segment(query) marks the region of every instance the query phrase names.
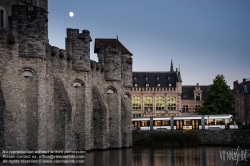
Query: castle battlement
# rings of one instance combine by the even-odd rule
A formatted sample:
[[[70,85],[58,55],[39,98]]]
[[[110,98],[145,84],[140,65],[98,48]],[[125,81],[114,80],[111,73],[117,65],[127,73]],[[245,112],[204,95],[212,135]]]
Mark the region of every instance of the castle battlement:
[[[3,21],[5,25],[0,30],[0,133],[0,151],[5,150],[79,150],[105,149],[127,147],[132,146],[131,118],[132,98],[131,100],[132,80],[132,54],[122,45],[118,39],[95,39],[95,52],[98,57],[98,62],[90,59],[90,42],[92,41],[89,30],[82,30],[69,28],[66,30],[65,49],[50,45],[48,41],[48,23],[47,0],[26,1],[18,0],[12,0],[6,1],[0,0],[0,10],[4,13]]]

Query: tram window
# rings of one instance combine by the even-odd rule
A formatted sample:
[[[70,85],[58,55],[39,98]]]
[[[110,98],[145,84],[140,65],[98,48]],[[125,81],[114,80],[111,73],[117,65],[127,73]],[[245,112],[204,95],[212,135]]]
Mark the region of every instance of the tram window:
[[[155,120],[154,122],[154,126],[161,126],[161,121],[159,120]]]
[[[216,119],[215,121],[215,125],[224,125],[225,124],[223,120],[221,119]]]
[[[212,125],[213,119],[207,119],[206,121],[206,125]]]
[[[184,126],[188,126],[191,125],[191,120],[184,120]]]
[[[169,126],[170,122],[169,124],[169,120],[163,120],[162,122],[162,126]]]
[[[149,121],[141,121],[141,126],[149,126]]]

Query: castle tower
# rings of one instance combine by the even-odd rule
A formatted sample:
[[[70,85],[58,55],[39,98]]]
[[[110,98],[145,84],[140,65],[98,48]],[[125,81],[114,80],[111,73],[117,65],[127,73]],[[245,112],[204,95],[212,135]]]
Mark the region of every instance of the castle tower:
[[[45,58],[45,46],[48,41],[48,11],[47,13],[48,5],[48,0],[18,0],[16,1],[0,1],[0,25],[2,36],[5,36],[7,40],[5,44],[10,44],[14,45],[19,46],[19,57],[30,57]]]
[[[86,71],[90,71],[90,43],[92,40],[90,36],[90,32],[87,30],[83,30],[82,33],[79,33],[79,29],[74,29],[68,28],[67,30],[66,47],[66,51],[68,55],[68,57],[71,57],[72,59],[72,69],[75,70]]]
[[[95,51],[98,55],[99,63],[103,66],[104,70],[105,79],[111,81],[120,81],[123,77],[123,82],[124,86],[131,87],[132,87],[132,60],[131,58],[132,54],[122,45],[118,39],[95,39]]]

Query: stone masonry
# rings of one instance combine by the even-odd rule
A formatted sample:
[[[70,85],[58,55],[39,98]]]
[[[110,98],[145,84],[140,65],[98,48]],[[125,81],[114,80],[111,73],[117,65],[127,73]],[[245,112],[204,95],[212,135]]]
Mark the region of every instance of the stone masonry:
[[[4,24],[0,29],[0,147],[0,151],[5,150],[86,150],[116,148],[127,147],[132,146],[131,119],[132,62],[131,54],[117,39],[113,39],[113,44],[106,43],[105,40],[99,39],[102,43],[101,47],[96,47],[96,51],[100,62],[90,61],[90,42],[92,41],[89,30],[84,30],[80,33],[78,29],[67,29],[66,45],[65,50],[52,46],[48,43],[48,0],[36,0],[32,1],[16,0],[0,0],[0,7],[4,12],[3,20]]]

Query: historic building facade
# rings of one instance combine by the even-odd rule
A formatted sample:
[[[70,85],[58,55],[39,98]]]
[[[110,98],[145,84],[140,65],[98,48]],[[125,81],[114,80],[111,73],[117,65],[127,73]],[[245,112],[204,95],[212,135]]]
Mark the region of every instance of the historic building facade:
[[[171,64],[170,71],[166,72],[133,72],[133,80],[132,103],[132,109],[133,117],[159,116],[184,116],[186,115],[195,114],[196,109],[201,106],[203,102],[201,98],[205,98],[207,93],[209,89],[209,86],[200,86],[199,84],[192,86],[182,85],[182,80],[180,70],[176,69],[174,72],[173,63],[171,59]]]
[[[94,51],[98,57],[98,62],[90,60],[90,42],[92,41],[89,30],[84,30],[80,33],[78,29],[67,29],[66,42],[65,50],[50,45],[48,41],[48,0],[0,0],[0,6],[0,124],[0,151],[5,150],[85,150],[115,148],[127,147],[132,146],[131,117],[132,63],[132,54],[122,45],[118,39],[95,39],[95,46]]]
[[[237,119],[241,120],[246,122],[246,124],[250,124],[250,80],[244,79],[243,80],[240,84],[237,79],[235,82],[234,80],[233,87],[233,93],[235,96],[235,109],[237,113]]]

